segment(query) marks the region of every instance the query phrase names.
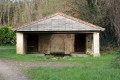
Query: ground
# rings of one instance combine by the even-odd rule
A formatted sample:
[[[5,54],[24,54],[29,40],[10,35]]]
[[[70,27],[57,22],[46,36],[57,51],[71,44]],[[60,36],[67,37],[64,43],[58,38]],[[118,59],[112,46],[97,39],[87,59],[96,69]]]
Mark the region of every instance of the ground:
[[[118,68],[114,68],[114,66],[110,63],[120,54],[117,52],[111,53],[103,55],[100,56],[102,57],[93,57],[91,56],[83,58],[84,57],[62,57],[64,58],[59,57],[55,58],[52,56],[42,56],[34,54],[22,55],[17,55],[15,49],[6,49],[6,50],[1,49],[0,52],[0,65],[8,67],[8,69],[0,69],[0,77],[6,78],[3,75],[3,71],[4,73],[5,71],[4,75],[8,75],[9,76],[8,74],[13,74],[19,78],[20,76],[24,76],[25,79],[26,80],[30,78],[34,80],[89,80],[119,80],[120,78],[120,69]],[[18,74],[18,76],[16,75],[14,74]],[[26,74],[28,77],[25,76]],[[13,69],[14,67],[14,71]],[[2,72],[2,76],[1,74]],[[2,80],[4,80],[3,78]],[[6,80],[8,79],[4,79]],[[22,75],[19,75],[20,74]]]
[[[31,80],[21,72],[17,67],[18,66],[14,66],[14,64],[9,64],[9,62],[5,60],[1,59],[0,60],[0,72],[2,79],[0,79],[1,80]]]

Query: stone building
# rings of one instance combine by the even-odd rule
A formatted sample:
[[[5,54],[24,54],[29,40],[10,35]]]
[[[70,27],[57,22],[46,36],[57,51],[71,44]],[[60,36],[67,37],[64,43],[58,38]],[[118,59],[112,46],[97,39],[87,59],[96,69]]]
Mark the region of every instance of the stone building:
[[[51,15],[37,20],[30,23],[26,24],[23,25],[13,29],[13,31],[16,31],[17,41],[17,45],[16,43],[17,49],[17,54],[26,54],[30,53],[45,54],[90,54],[95,56],[99,56],[100,54],[99,37],[99,35],[100,31],[104,31],[105,29],[103,28],[89,23],[65,14],[61,13],[56,13]]]

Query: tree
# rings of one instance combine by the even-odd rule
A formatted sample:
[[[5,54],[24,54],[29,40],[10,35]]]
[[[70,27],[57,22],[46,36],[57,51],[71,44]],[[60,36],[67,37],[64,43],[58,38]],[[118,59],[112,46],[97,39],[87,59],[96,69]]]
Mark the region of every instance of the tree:
[[[113,27],[115,31],[117,39],[118,45],[120,48],[120,0],[110,0],[111,2],[111,9],[110,7],[112,15],[111,17],[112,23],[114,27]]]

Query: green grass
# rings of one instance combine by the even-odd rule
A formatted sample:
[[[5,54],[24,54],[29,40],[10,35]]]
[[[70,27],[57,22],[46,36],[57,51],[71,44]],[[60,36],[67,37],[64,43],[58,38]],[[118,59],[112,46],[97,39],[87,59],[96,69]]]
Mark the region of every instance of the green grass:
[[[39,61],[44,62],[68,62],[72,63],[70,62],[75,63],[85,63],[98,62],[107,61],[107,62],[111,60],[111,58],[113,58],[117,57],[117,54],[112,54],[106,55],[99,57],[94,57],[90,56],[86,58],[80,57],[82,58],[78,57],[74,58],[76,57],[70,57],[66,59],[61,58],[57,58],[57,60],[54,60],[50,59],[54,57],[52,56],[41,56],[34,54],[26,54],[22,55],[16,54],[16,50],[12,49],[14,50],[8,49],[6,50],[2,49],[4,50],[0,50],[0,58],[13,60],[18,61],[31,61],[35,62],[33,61],[37,62],[41,62]]]
[[[116,68],[113,68],[111,62],[115,57],[116,59],[116,54],[109,54],[111,55],[106,55],[96,58],[92,57],[84,58],[72,58],[70,62],[71,62],[72,65],[72,62],[76,62],[76,63],[81,65],[79,66],[69,67],[59,68],[53,69],[55,68],[44,68],[40,67],[36,69],[30,69],[26,70],[26,72],[30,78],[32,78],[34,80],[119,80],[120,78],[120,69]],[[65,62],[67,61],[66,59]]]
[[[14,45],[0,45],[0,48],[16,48],[16,46]]]
[[[73,67],[67,67],[59,69],[45,68],[41,68],[41,67],[36,69],[26,70],[29,72],[27,72],[30,78],[32,78],[34,80],[119,80],[120,78],[120,69],[117,69],[109,68],[105,66],[103,67],[104,66],[92,65],[83,65],[85,66]]]
[[[5,59],[7,59],[17,61],[32,61],[32,62],[36,61],[37,62],[42,60],[43,61],[48,58],[51,58],[53,56],[41,56],[34,54],[23,54],[25,55],[16,54],[16,50],[14,49],[10,49],[4,50],[5,49],[1,50],[0,51],[0,58]]]
[[[34,80],[119,80],[120,78],[120,69],[112,67],[111,61],[115,59],[118,55],[118,53],[117,52],[113,54],[109,54],[103,55],[100,57],[94,57],[90,56],[86,58],[76,57],[77,58],[70,57],[66,59],[60,58],[59,58],[56,60],[51,60],[50,58],[54,57],[52,56],[40,56],[33,54],[21,55],[17,55],[15,50],[0,50],[0,58],[13,60],[18,61],[24,61],[41,62],[48,62],[61,63],[62,66],[62,63],[66,63],[67,65],[67,63],[75,65],[73,64],[79,64],[79,66],[68,67],[60,68],[44,68],[40,67],[35,69],[29,69],[25,70],[25,72],[28,76]]]

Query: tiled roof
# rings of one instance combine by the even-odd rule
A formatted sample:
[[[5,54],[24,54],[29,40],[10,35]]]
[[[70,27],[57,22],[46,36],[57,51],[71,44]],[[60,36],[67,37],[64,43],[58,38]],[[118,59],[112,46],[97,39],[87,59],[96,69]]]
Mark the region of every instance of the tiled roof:
[[[27,24],[25,24],[21,26],[14,28],[13,31],[104,31],[105,29],[103,28],[92,24],[84,21],[80,19],[75,18],[71,16],[65,15],[67,14],[60,13],[57,13],[53,14],[49,16],[42,18]]]

